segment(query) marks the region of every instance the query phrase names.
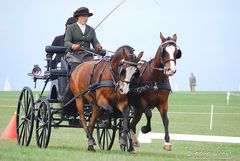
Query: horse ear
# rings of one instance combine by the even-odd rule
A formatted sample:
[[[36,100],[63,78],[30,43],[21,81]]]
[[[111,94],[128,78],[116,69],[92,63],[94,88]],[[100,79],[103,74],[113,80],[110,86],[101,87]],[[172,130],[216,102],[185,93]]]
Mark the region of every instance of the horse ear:
[[[173,41],[176,42],[177,40],[177,35],[175,33],[173,36]]]
[[[141,59],[143,55],[144,51],[143,51],[139,53],[137,57],[137,61],[138,63]]]
[[[160,31],[160,38],[162,42],[166,41],[166,39]]]

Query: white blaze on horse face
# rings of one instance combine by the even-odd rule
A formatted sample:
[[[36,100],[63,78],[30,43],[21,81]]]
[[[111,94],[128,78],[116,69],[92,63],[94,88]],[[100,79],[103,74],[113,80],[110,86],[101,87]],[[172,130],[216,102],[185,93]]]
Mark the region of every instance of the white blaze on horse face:
[[[174,63],[173,59],[174,61],[174,55],[176,48],[175,46],[167,46],[165,50],[168,52],[170,58],[170,62],[169,62],[170,64],[170,68],[166,71],[166,75],[172,76],[176,71],[175,61]]]
[[[120,93],[123,94],[127,94],[129,91],[129,83],[134,73],[136,72],[137,68],[132,66],[130,66],[125,69],[126,71],[126,76],[123,83],[122,80],[119,85],[120,85]]]

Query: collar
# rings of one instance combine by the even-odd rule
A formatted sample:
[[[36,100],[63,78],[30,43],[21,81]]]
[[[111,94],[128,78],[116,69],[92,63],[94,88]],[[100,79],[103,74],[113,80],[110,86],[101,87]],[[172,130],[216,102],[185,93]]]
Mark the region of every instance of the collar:
[[[78,22],[77,21],[78,26],[82,28],[86,27],[86,23],[85,25],[83,25]]]

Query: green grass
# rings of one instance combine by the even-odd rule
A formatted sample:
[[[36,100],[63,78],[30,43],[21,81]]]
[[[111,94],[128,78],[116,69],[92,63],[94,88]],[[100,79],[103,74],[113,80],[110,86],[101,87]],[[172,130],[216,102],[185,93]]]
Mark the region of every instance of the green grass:
[[[116,137],[114,145],[111,151],[102,151],[96,145],[96,153],[91,153],[86,150],[87,144],[87,140],[82,129],[63,128],[55,129],[53,128],[49,145],[47,149],[40,149],[36,146],[35,135],[33,131],[33,137],[29,147],[20,147],[17,145],[15,140],[0,140],[0,160],[15,160],[19,161],[24,160],[42,160],[46,161],[61,160],[89,160],[108,161],[136,160],[140,161],[153,160],[162,160],[166,161],[176,160],[180,161],[189,160],[240,160],[240,144],[216,143],[195,142],[185,141],[172,141],[173,148],[171,152],[167,152],[163,150],[163,140],[155,140],[150,144],[142,144],[136,155],[120,151],[117,136]],[[169,125],[170,133],[207,135],[233,136],[240,137],[240,97],[236,97],[232,96],[230,99],[230,105],[226,105],[226,92],[198,92],[195,94],[191,94],[187,92],[176,92],[171,94],[169,100],[169,114],[170,126]],[[16,109],[19,92],[0,92],[0,133],[4,130]],[[163,125],[157,110],[153,110],[152,126],[153,132],[163,132]],[[213,129],[209,131],[210,112],[212,103],[214,106],[213,125]],[[145,124],[145,118],[144,116],[138,126],[138,131],[143,124]],[[177,112],[185,112],[183,113],[175,113]]]

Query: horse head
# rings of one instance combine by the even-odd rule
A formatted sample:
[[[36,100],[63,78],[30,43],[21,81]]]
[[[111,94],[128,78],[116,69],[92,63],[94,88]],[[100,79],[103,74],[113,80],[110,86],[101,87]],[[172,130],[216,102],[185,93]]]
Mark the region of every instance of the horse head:
[[[177,45],[176,43],[177,39],[177,35],[175,34],[171,37],[169,37],[165,38],[161,32],[160,34],[160,38],[162,42],[160,45],[159,49],[161,65],[163,66],[163,70],[164,72],[167,76],[171,76],[175,74],[176,72],[176,59],[182,58],[181,57],[182,54],[181,51]]]
[[[143,52],[139,53],[137,57],[134,53],[134,49],[131,47],[126,45],[117,49],[113,58],[112,65],[113,63],[113,69],[117,67],[117,74],[119,87],[118,89],[121,94],[127,94],[129,91],[129,85],[131,80],[133,76],[137,76],[139,72],[138,68],[137,67],[138,63],[143,55]]]

